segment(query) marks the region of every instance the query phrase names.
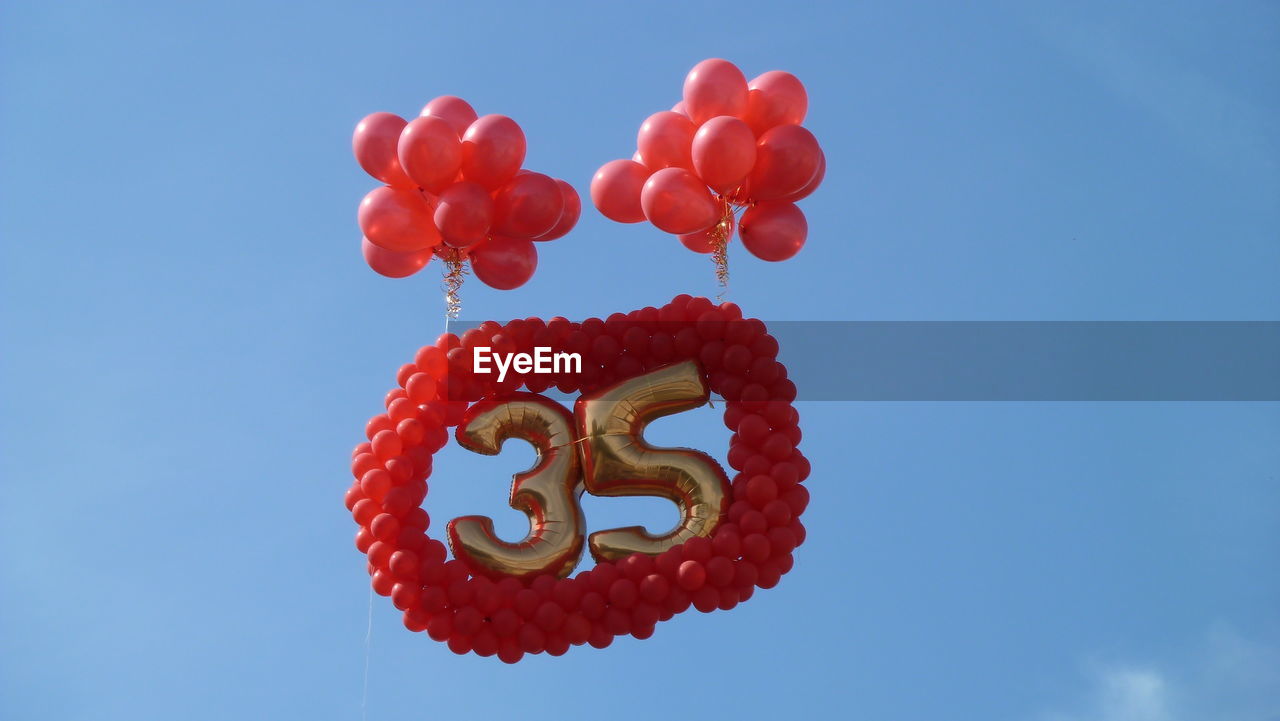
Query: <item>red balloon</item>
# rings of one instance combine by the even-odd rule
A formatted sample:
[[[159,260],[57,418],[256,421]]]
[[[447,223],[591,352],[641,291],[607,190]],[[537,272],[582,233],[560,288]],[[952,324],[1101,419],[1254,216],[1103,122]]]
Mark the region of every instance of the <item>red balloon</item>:
[[[706,579],[706,571],[704,566],[697,561],[691,560],[687,560],[682,562],[677,571],[677,582],[680,587],[687,591],[696,591],[704,586]]]
[[[561,190],[554,179],[540,173],[522,171],[501,187],[494,196],[494,231],[507,237],[532,238],[550,231],[557,223],[564,209],[564,202]]]
[[[564,236],[574,227],[580,218],[581,210],[581,203],[579,195],[573,187],[564,180],[556,179],[556,183],[560,191],[563,204],[563,208],[560,218],[552,229],[534,238],[535,241],[550,241]]]
[[[637,135],[637,146],[644,163],[651,170],[659,170],[666,167],[692,168],[691,145],[696,129],[692,122],[685,116],[671,111],[662,111],[649,116],[643,123]]]
[[[678,236],[681,243],[688,249],[698,253],[707,254],[711,253],[715,250],[716,242],[715,236],[718,231],[719,222],[706,230]],[[725,232],[725,241],[732,237],[734,226],[734,216],[728,215],[728,226]]]
[[[451,124],[445,120],[435,116],[422,116],[410,122],[400,134],[397,149],[400,166],[412,181],[429,192],[437,194],[453,181],[461,165],[461,143]]]
[[[422,269],[432,257],[432,249],[426,249],[417,251],[401,252],[386,249],[372,243],[366,238],[362,238],[362,253],[369,266],[376,272],[386,277],[399,278],[410,276]]]
[[[641,191],[650,175],[650,171],[646,166],[632,160],[615,160],[607,163],[599,169],[593,178],[590,187],[590,194],[594,205],[602,214],[614,221],[624,223],[635,223],[645,220],[645,214],[641,206]]]
[[[375,244],[390,250],[405,252],[430,248],[439,242],[440,236],[431,218],[431,207],[419,191],[381,186],[368,193],[361,202],[358,212],[358,223],[365,237]]]
[[[688,117],[684,102],[683,101],[679,101],[672,106],[671,111],[679,114]]]
[[[774,70],[762,74],[750,81],[747,108],[743,118],[757,136],[763,135],[768,130],[779,125],[802,123],[807,111],[807,94],[801,81],[792,74],[782,71]]]
[[[757,156],[755,165],[749,177],[750,195],[755,200],[776,200],[800,191],[816,174],[822,153],[819,144],[811,132],[801,126],[790,124],[775,127],[761,136],[757,142]]]
[[[358,162],[365,171],[375,178],[390,185],[405,187],[414,185],[402,169],[397,157],[397,145],[400,134],[406,125],[406,120],[394,114],[385,112],[377,112],[367,116],[358,123],[353,134],[352,143],[353,152]]]
[[[727,193],[738,187],[751,171],[756,161],[756,139],[749,126],[742,120],[729,116],[718,116],[709,120],[699,128],[692,142],[692,163],[699,177],[710,187],[720,193]]]
[[[438,198],[434,218],[434,222],[446,244],[456,248],[465,248],[485,239],[491,228],[494,210],[492,198],[484,188],[474,182],[462,181],[449,186]]]
[[[492,235],[489,239],[471,249],[469,255],[471,266],[477,278],[491,287],[502,290],[510,290],[521,286],[530,279],[537,267],[537,253],[532,240],[510,238]]]
[[[739,231],[743,244],[750,253],[763,260],[775,262],[789,259],[798,253],[803,246],[807,235],[807,222],[802,211],[791,202],[762,202],[746,211],[742,217]]]
[[[707,229],[720,219],[720,209],[703,183],[690,172],[681,168],[666,168],[656,172],[645,182],[641,194],[641,204],[645,217],[661,230],[674,234],[688,234]]]
[[[428,102],[421,111],[420,115],[438,117],[447,121],[454,129],[460,139],[467,129],[477,118],[477,114],[470,104],[464,100],[455,96],[440,96]]]
[[[491,190],[496,189],[516,174],[524,160],[526,149],[526,142],[523,132],[515,121],[506,116],[491,114],[479,118],[468,127],[462,138],[462,172],[466,178]]]
[[[723,115],[741,117],[747,109],[748,88],[745,76],[733,63],[722,59],[708,59],[697,64],[686,77],[683,88],[683,100],[686,112],[694,123],[699,125],[713,117]]]
[[[800,190],[781,199],[790,202],[795,202],[809,196],[813,192],[817,189],[824,179],[826,167],[825,154],[820,151],[819,164],[818,169],[815,174]]]

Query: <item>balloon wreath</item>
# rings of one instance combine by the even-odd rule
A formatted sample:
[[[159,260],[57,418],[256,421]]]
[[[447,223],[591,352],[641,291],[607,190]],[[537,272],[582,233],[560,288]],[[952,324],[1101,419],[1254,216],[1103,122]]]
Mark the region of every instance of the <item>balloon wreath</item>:
[[[425,632],[460,655],[471,652],[513,663],[532,653],[562,654],[577,644],[604,648],[620,635],[649,638],[658,623],[692,607],[702,612],[731,609],[759,588],[772,588],[793,565],[792,552],[806,539],[800,517],[808,503],[809,463],[801,452],[795,387],[777,358],[778,344],[760,320],[744,318],[737,305],[681,295],[665,305],[573,323],[563,318],[487,322],[458,336],[446,333],[399,369],[396,387],[385,396],[386,411],[371,418],[351,460],[354,480],[344,500],[358,526],[354,545],[367,556],[373,590],[392,599],[408,630]],[[431,518],[423,508],[434,454],[447,444],[450,427],[463,447],[482,453],[497,453],[506,438],[525,439],[539,450],[535,467],[514,477],[510,504],[530,515],[530,535],[516,544],[496,538],[490,519],[470,515],[447,523],[447,539],[455,557],[448,560],[444,543],[428,535]],[[713,393],[725,399],[723,421],[733,433],[727,455],[733,478],[700,450],[651,448],[641,436],[649,420],[705,404]],[[637,527],[598,531],[585,540],[579,498],[584,491],[600,495],[659,495],[675,501],[683,518],[673,531],[655,536]],[[581,364],[542,374],[516,364],[505,376],[476,372],[477,352],[577,354]],[[563,393],[582,393],[572,412],[540,394],[553,386]],[[569,576],[586,546],[597,561],[593,569]]]

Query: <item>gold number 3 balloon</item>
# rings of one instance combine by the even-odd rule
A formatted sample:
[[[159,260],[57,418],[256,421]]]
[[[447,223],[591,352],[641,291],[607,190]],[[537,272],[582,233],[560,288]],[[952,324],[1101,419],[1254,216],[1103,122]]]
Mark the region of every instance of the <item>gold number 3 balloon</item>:
[[[695,362],[687,360],[610,386],[578,399],[575,408],[576,421],[563,407],[540,395],[520,392],[500,401],[483,401],[470,408],[456,432],[460,445],[475,452],[497,455],[505,438],[516,437],[529,441],[539,452],[534,468],[514,476],[510,504],[530,517],[530,532],[522,542],[508,543],[496,537],[491,518],[465,515],[448,523],[448,539],[454,555],[485,575],[527,577],[548,573],[566,577],[576,565],[583,549],[584,522],[579,500],[584,488],[596,496],[653,495],[675,501],[682,518],[668,533],[654,535],[637,526],[593,532],[588,545],[597,561],[615,561],[637,552],[654,556],[695,536],[710,537],[726,514],[730,498],[729,482],[720,466],[706,454],[692,449],[651,447],[642,437],[645,426],[654,419],[702,406],[710,396]]]
[[[537,461],[532,469],[514,476],[510,497],[510,506],[527,514],[530,521],[530,532],[523,541],[513,544],[502,541],[495,535],[492,519],[482,516],[463,516],[448,523],[447,535],[455,556],[467,562],[472,568],[492,576],[508,575],[522,577],[551,573],[561,577],[567,576],[577,564],[583,548],[583,520],[579,499],[582,493],[577,455],[573,445],[573,420],[567,410],[545,397],[530,393],[519,393],[502,402],[482,401],[470,408],[455,432],[461,446],[479,453],[496,456],[506,438],[515,437],[529,441],[537,451]]]

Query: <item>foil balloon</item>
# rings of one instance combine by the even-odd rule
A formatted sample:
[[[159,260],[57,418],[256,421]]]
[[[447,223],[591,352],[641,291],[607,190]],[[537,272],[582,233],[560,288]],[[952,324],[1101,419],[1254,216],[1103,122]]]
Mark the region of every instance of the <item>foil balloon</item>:
[[[560,578],[571,573],[582,553],[583,520],[579,499],[583,491],[573,439],[573,420],[563,407],[542,396],[530,393],[517,393],[505,400],[480,402],[468,409],[455,435],[460,445],[479,454],[498,455],[505,440],[513,437],[528,441],[537,450],[537,460],[532,469],[515,475],[510,494],[510,506],[528,515],[531,529],[525,539],[515,544],[497,538],[491,518],[480,516],[463,516],[450,521],[446,532],[454,556],[464,561],[472,568],[495,578],[506,576],[525,578],[548,573]]]
[[[653,535],[638,526],[594,532],[588,541],[595,560],[618,561],[634,553],[657,555],[696,536],[711,536],[727,513],[731,494],[728,480],[720,466],[703,452],[681,448],[654,448],[642,439],[643,428],[654,419],[706,405],[709,394],[697,364],[692,359],[619,382],[578,399],[575,410],[581,443],[582,464],[587,490],[598,496],[660,496],[676,502],[681,517],[675,528],[661,535]]]

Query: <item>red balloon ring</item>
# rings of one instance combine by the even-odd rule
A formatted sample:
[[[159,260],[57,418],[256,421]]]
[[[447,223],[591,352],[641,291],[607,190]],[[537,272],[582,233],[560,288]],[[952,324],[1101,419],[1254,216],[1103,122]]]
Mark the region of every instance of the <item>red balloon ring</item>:
[[[805,530],[799,519],[808,504],[809,463],[797,448],[801,435],[793,402],[797,391],[777,357],[778,344],[759,319],[744,319],[737,305],[681,295],[665,305],[573,323],[563,318],[514,320],[504,325],[490,321],[461,335],[447,334],[423,349],[396,374],[399,386],[386,394],[386,412],[373,417],[366,426],[367,441],[354,448],[352,468],[355,479],[344,500],[359,526],[355,546],[367,556],[374,591],[391,598],[408,630],[423,631],[458,654],[473,652],[514,664],[527,653],[563,654],[572,646],[607,647],[616,636],[650,637],[657,624],[693,607],[702,612],[728,610],[751,597],[756,588],[772,588],[793,565],[793,550],[804,542]],[[509,577],[496,582],[474,572],[461,560],[447,558],[446,545],[426,534],[431,519],[422,508],[434,453],[444,446],[469,403],[523,389],[540,393],[553,385],[561,391],[586,393],[671,363],[697,359],[711,392],[725,399],[723,421],[733,432],[726,460],[734,471],[729,512],[709,538],[695,537],[656,556],[632,555],[562,579],[549,574],[524,581]],[[512,369],[502,383],[471,373],[469,349],[478,345],[530,353],[535,346],[582,354],[582,373],[521,374]]]

